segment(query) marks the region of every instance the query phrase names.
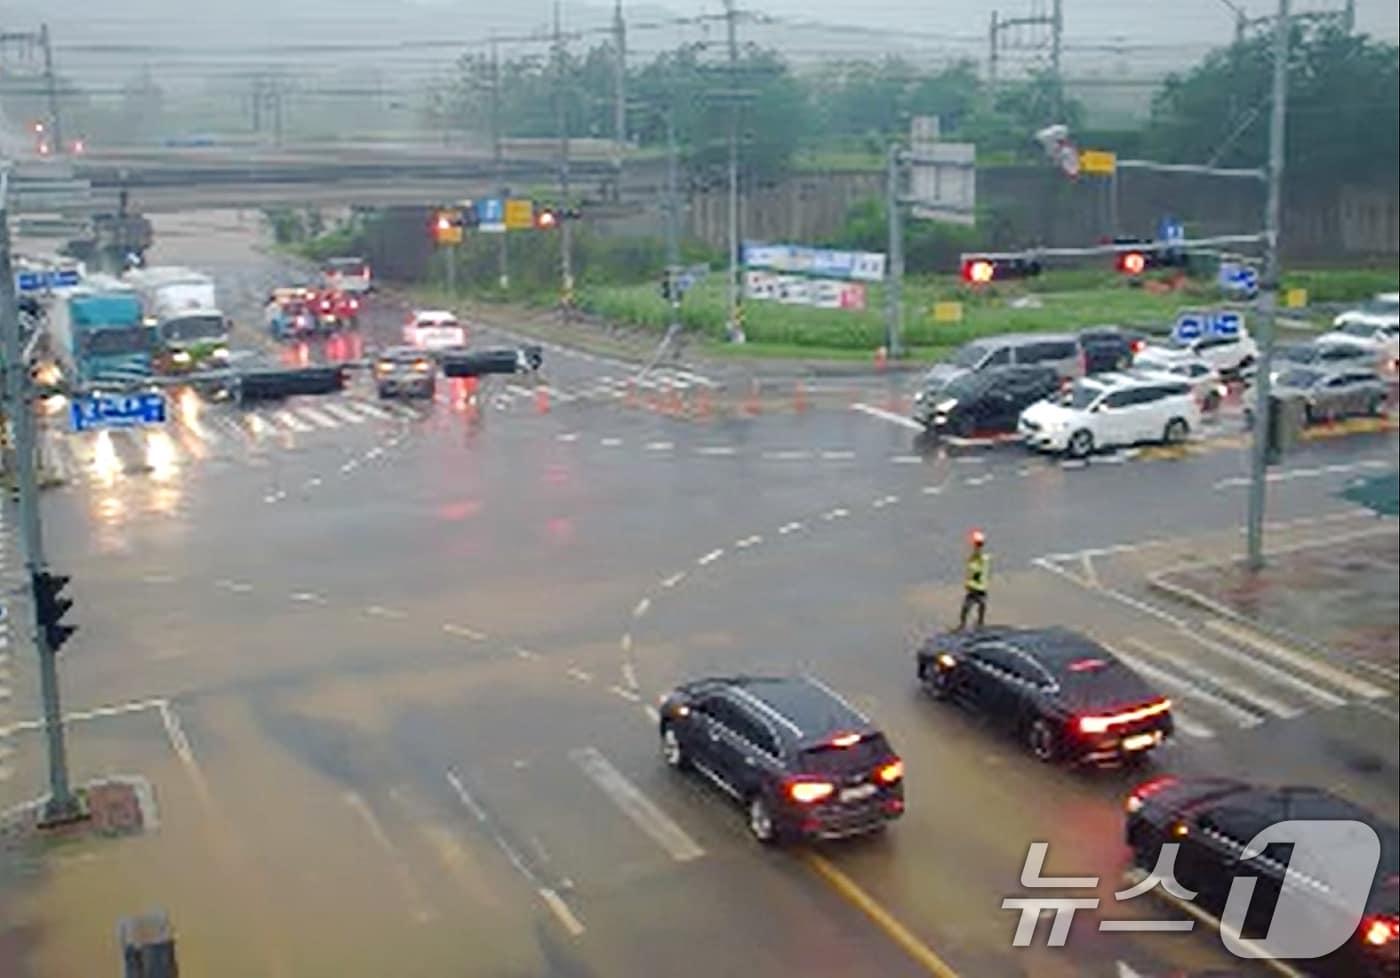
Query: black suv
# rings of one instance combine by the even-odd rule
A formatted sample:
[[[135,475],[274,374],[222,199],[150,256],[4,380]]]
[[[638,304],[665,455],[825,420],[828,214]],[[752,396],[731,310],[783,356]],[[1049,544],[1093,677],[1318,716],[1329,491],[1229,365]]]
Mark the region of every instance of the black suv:
[[[903,764],[879,729],[866,717],[815,678],[722,677],[697,680],[678,687],[661,701],[659,728],[662,756],[671,768],[698,772],[746,808],[750,832],[762,843],[839,838],[878,830],[904,812]]]
[[[931,433],[965,438],[1016,432],[1020,413],[1031,404],[1054,395],[1060,390],[1061,381],[1056,369],[1046,366],[1008,366],[991,368],[957,377],[938,392],[921,392],[915,397],[914,417]]]

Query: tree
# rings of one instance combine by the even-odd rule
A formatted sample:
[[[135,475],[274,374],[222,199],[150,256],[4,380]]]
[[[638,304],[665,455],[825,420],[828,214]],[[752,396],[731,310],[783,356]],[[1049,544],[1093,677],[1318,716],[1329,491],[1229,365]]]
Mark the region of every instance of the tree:
[[[1286,171],[1290,178],[1340,180],[1385,180],[1395,184],[1400,145],[1400,51],[1395,46],[1345,32],[1329,24],[1294,24],[1289,56],[1286,134]],[[1147,150],[1162,160],[1236,166],[1259,166],[1267,157],[1269,102],[1272,74],[1271,35],[1265,31],[1232,46],[1211,52],[1190,72],[1169,78],[1153,104]]]

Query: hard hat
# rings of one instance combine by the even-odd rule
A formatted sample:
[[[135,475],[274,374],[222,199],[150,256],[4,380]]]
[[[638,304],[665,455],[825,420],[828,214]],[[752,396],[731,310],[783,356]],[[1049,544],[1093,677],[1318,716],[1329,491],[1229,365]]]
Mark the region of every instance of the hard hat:
[[[974,529],[970,534],[971,543],[975,546],[980,546],[984,544],[985,540],[985,535],[981,529]]]

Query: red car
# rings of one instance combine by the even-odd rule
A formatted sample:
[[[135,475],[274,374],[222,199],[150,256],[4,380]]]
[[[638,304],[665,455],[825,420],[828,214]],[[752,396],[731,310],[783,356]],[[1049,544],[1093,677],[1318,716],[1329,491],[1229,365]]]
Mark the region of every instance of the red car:
[[[315,314],[318,331],[331,331],[342,328],[354,328],[357,324],[361,303],[358,297],[344,292],[325,290],[314,293],[308,304]]]

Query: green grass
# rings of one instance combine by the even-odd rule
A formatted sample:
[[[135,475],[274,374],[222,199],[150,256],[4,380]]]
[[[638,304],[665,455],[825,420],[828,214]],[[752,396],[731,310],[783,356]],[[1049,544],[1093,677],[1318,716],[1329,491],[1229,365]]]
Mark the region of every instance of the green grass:
[[[1388,267],[1325,269],[1302,269],[1283,272],[1282,288],[1304,288],[1308,290],[1309,303],[1355,302],[1369,298],[1378,292],[1397,291],[1400,274],[1393,264]]]

